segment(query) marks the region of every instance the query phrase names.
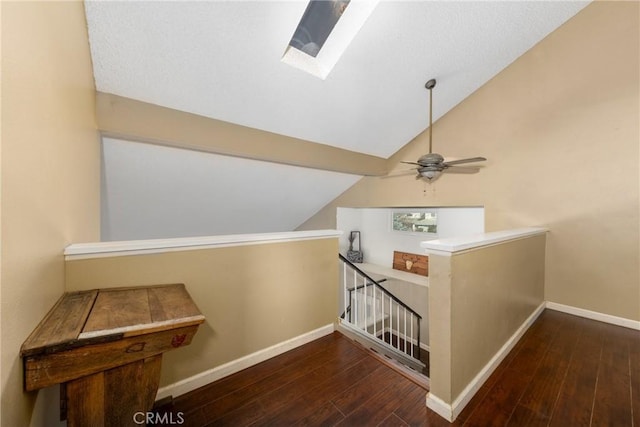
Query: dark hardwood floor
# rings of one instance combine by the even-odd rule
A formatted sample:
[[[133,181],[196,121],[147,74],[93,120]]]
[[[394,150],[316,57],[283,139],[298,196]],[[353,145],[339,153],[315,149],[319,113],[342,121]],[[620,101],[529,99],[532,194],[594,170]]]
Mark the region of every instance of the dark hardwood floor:
[[[469,426],[640,426],[640,331],[619,327],[546,309],[483,386],[457,419],[455,424]]]
[[[337,332],[186,394],[159,408],[160,412],[172,413],[175,420],[180,412],[185,426],[245,425],[262,426],[308,425],[313,426],[403,426],[407,425],[436,426],[451,425],[425,407],[426,390],[381,362],[357,344]],[[546,309],[482,387],[456,420],[455,426],[640,426],[640,331],[618,327],[557,312]]]

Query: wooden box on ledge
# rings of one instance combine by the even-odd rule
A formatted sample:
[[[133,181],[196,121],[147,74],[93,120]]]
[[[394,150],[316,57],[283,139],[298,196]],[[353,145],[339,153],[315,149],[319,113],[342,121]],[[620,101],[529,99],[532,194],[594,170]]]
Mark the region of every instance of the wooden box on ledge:
[[[394,251],[393,260],[393,269],[407,272],[424,276],[428,276],[428,256],[397,251]]]

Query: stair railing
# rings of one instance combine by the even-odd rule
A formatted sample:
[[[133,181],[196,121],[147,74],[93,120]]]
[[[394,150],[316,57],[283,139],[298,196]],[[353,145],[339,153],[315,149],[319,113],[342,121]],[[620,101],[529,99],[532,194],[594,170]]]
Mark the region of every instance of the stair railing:
[[[341,254],[339,254],[339,258],[342,263],[342,291],[344,300],[344,311],[341,318],[352,327],[387,346],[418,360],[420,359],[420,330],[421,316],[380,284],[386,279],[376,281]]]

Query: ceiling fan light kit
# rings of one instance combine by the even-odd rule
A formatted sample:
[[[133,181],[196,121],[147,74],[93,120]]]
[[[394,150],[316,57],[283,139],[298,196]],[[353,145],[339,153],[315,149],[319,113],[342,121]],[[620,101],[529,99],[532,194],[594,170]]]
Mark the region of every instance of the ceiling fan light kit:
[[[436,169],[424,168],[420,168],[418,171],[417,179],[424,178],[425,178],[429,181],[432,181],[438,178],[442,172]]]
[[[453,165],[483,161],[487,159],[483,157],[477,157],[455,160],[446,162],[443,156],[437,153],[432,153],[432,90],[436,84],[436,79],[431,79],[425,83],[425,87],[429,92],[429,152],[421,157],[415,162],[403,162],[401,163],[416,165],[417,174],[416,179],[425,178],[429,183],[435,180],[444,172],[467,173],[475,173],[479,171],[479,167],[458,167]]]

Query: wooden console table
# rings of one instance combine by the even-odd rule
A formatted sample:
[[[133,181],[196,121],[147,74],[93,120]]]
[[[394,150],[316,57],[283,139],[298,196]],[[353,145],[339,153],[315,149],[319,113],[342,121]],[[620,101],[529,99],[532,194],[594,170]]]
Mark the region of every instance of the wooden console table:
[[[189,344],[204,318],[182,284],[143,287],[104,289],[65,293],[22,345],[21,352],[24,365],[24,389],[30,391],[57,384],[61,384],[61,419],[67,419],[69,427],[79,426],[135,426],[134,414],[147,412],[152,408],[159,384],[162,353]],[[144,416],[137,415],[139,422]]]

